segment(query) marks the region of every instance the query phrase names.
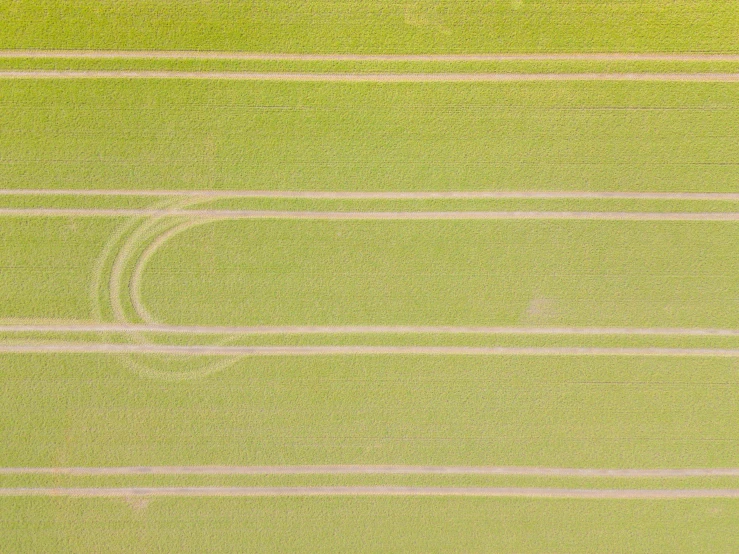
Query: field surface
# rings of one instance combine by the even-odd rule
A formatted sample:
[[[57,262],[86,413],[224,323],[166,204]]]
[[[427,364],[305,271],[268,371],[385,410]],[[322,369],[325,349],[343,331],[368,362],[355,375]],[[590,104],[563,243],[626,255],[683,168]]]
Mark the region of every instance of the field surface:
[[[0,16],[5,23],[0,33],[0,43],[6,48],[207,50],[234,50],[259,52],[348,53],[422,53],[559,52],[739,52],[739,10],[735,0],[679,0],[605,1],[559,0],[551,3],[540,0],[511,0],[496,2],[469,0],[464,2],[420,0],[393,2],[386,0],[365,0],[361,2],[264,0],[243,3],[207,0],[165,3],[150,0],[106,1],[84,0],[32,0],[23,3],[5,0],[0,5]]]
[[[0,281],[0,550],[4,552],[733,552],[739,544],[739,259],[739,16],[736,2],[249,2],[136,2],[0,2]]]

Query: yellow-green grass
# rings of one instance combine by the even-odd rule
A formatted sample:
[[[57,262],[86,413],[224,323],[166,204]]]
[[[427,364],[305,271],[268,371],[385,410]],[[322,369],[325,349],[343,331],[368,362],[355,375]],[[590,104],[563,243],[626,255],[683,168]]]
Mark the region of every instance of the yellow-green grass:
[[[736,60],[716,59],[675,60],[579,59],[565,60],[486,60],[478,61],[456,60],[304,60],[224,59],[187,59],[188,52],[183,53],[184,59],[110,58],[18,57],[4,57],[0,49],[0,70],[107,70],[194,71],[294,72],[299,73],[518,73],[736,73],[739,69],[739,55]]]
[[[682,200],[664,199],[594,199],[574,198],[552,199],[531,198],[521,199],[416,199],[311,199],[289,198],[234,198],[204,199],[185,208],[189,209],[258,210],[336,211],[349,212],[378,211],[396,212],[419,211],[573,211],[598,212],[692,212],[715,213],[739,211],[739,195],[736,200],[712,200],[690,199]],[[93,207],[98,200],[83,200],[70,196],[49,202],[45,199],[4,196],[0,195],[0,207]],[[101,200],[99,207],[111,206],[131,207],[144,204],[142,199],[129,205],[120,200],[110,201]],[[177,199],[175,192],[171,198]]]
[[[171,190],[129,191],[125,189],[101,190],[94,194],[79,189],[66,191],[27,189],[20,194],[12,189],[0,190],[0,209],[48,209],[123,209],[128,210],[173,208],[179,205],[186,210],[257,210],[280,211],[355,212],[414,212],[477,211],[565,212],[572,211],[595,212],[621,212],[728,213],[739,212],[739,192],[729,199],[696,197],[688,194],[680,198],[640,198],[638,190],[633,198],[596,198],[574,197],[552,198],[486,198],[482,197],[464,198],[361,198],[341,197],[342,191],[333,198],[300,198],[301,191],[290,197],[269,197],[281,191],[250,191],[228,190],[191,191]],[[238,194],[255,194],[255,197],[239,197]]]
[[[596,468],[736,468],[739,455],[738,361],[717,357],[347,356],[235,357],[0,354],[0,467],[316,464],[500,465]],[[0,81],[0,188],[366,190],[736,191],[739,106],[734,83],[575,83],[446,84],[169,82],[148,81]],[[737,328],[737,223],[657,222],[409,222],[223,221],[194,228],[172,239],[155,254],[142,277],[144,304],[163,322],[201,324],[364,324],[683,327]],[[202,498],[110,499],[0,498],[0,552],[258,551],[385,552],[729,552],[736,545],[739,504],[734,500],[583,500],[459,498]],[[0,48],[174,49],[329,53],[618,52],[739,52],[739,5],[735,2],[479,2],[181,2],[54,1],[0,2]],[[0,217],[0,324],[140,320],[130,296],[137,260],[164,224],[132,243],[127,263],[116,269],[114,259],[145,219]],[[566,346],[736,348],[739,338],[730,336],[357,334],[227,335],[52,332],[2,333],[2,345],[60,340],[133,344]],[[630,479],[517,476],[77,476],[0,474],[0,487],[261,486],[377,485],[691,489],[737,488],[737,478]],[[347,62],[0,59],[0,69],[121,69],[346,72],[737,72],[735,62]],[[232,199],[202,203],[204,207],[245,209],[428,210],[738,211],[736,202],[544,200],[530,201],[324,201]],[[0,197],[1,207],[137,207],[175,205],[184,199],[140,197]]]
[[[205,222],[174,236],[155,251],[141,273],[141,298],[155,318],[162,323],[197,325],[508,325],[737,328],[734,316],[736,259],[739,225],[730,222],[536,221],[331,221],[268,220]],[[97,317],[90,290],[96,277],[102,290],[107,287],[113,259],[132,230],[115,242],[115,233],[126,221],[114,218],[6,218],[2,219],[2,318],[8,320],[93,320]],[[123,297],[127,298],[136,260],[157,233],[153,232],[132,253],[121,275]],[[106,259],[100,259],[107,244],[110,248]]]
[[[0,48],[47,48],[236,50],[264,52],[466,53],[487,52],[673,52],[739,52],[739,19],[736,1],[707,0],[668,2],[658,0],[628,2],[561,0],[554,2],[519,0],[492,3],[479,0],[461,2],[424,0],[400,3],[383,0],[356,2],[261,0],[241,3],[199,0],[166,4],[149,0],[113,1],[36,0],[22,3],[5,1],[0,7],[0,17],[4,23],[0,32]]]
[[[500,475],[410,475],[376,474],[372,475],[352,474],[320,475],[290,474],[241,475],[237,474],[168,474],[100,475],[75,475],[39,473],[0,473],[0,489],[18,488],[69,489],[89,488],[110,489],[123,488],[128,489],[212,487],[224,488],[269,487],[369,487],[495,488],[591,490],[598,491],[665,491],[712,490],[717,495],[726,490],[739,489],[739,477],[679,477],[659,478],[637,477],[575,477]],[[154,466],[153,472],[163,470]]]
[[[691,468],[734,467],[739,453],[739,412],[735,400],[738,377],[736,360],[722,358],[466,356],[331,356],[243,358],[217,370],[208,358],[137,356],[3,354],[2,367],[0,467],[46,467],[162,465],[400,464],[421,465],[502,465],[560,467]],[[167,378],[174,371],[189,371],[189,379],[173,381]]]
[[[173,236],[153,253],[141,276],[141,298],[157,321],[176,324],[231,325],[517,325],[736,328],[736,290],[738,225],[732,222],[519,221],[272,221],[223,221],[200,224]]]
[[[721,499],[675,500],[585,500],[450,498],[285,498],[239,499],[232,498],[122,499],[6,498],[0,500],[0,523],[4,530],[0,543],[4,550],[14,552],[63,551],[86,552],[129,552],[134,551],[223,552],[246,551],[293,552],[504,552],[517,553],[584,552],[644,553],[665,552],[730,552],[736,543],[736,529],[739,522],[736,500]]]
[[[182,332],[172,333],[130,329],[124,332],[99,331],[83,332],[72,330],[64,331],[64,325],[86,325],[91,321],[30,321],[31,325],[45,324],[62,328],[54,331],[7,331],[6,326],[20,323],[18,319],[0,319],[0,339],[4,345],[36,344],[40,345],[92,343],[96,344],[129,345],[139,344],[181,346],[286,347],[355,346],[458,347],[489,348],[494,347],[517,348],[638,348],[739,350],[739,336],[726,336],[666,334],[662,335],[630,334],[627,327],[622,334],[605,332],[593,335],[562,332],[548,332],[544,334],[516,333],[516,327],[509,328],[510,333],[489,334],[472,332],[450,333],[441,331],[416,333],[389,330],[384,332],[338,332],[329,330],[322,332],[282,332],[278,329],[271,333],[219,333],[211,329],[208,333],[194,333]],[[546,325],[534,329],[549,330]]]
[[[91,287],[96,262],[110,236],[121,222],[114,219],[54,218],[47,219],[3,218],[0,222],[0,312],[2,318],[52,318],[56,320],[85,320],[92,318]]]
[[[176,201],[179,197],[153,197],[120,195],[122,196],[88,196],[66,195],[20,195],[4,194],[0,190],[0,208],[46,208],[101,209],[130,209],[157,208]],[[732,209],[734,206],[739,207],[739,203],[713,202],[704,203],[699,201],[690,203],[690,207],[697,208],[703,205],[707,211]]]
[[[507,190],[734,191],[739,172],[738,155],[739,102],[735,84],[704,83],[559,82],[555,83],[317,83],[153,81],[3,81],[0,85],[0,188],[33,188],[349,190]]]
[[[158,322],[180,325],[413,325],[631,327],[736,328],[736,291],[738,223],[728,222],[538,221],[325,221],[276,220],[200,222],[163,243],[140,268],[136,282],[131,285],[140,255],[175,221],[138,238],[116,277],[127,319],[138,322],[130,296],[139,289],[142,302]],[[113,320],[109,293],[113,260],[129,239],[145,221],[110,218],[5,217],[0,222],[3,231],[0,318],[6,321]],[[712,344],[731,342],[717,337]],[[97,297],[91,291],[97,279]]]

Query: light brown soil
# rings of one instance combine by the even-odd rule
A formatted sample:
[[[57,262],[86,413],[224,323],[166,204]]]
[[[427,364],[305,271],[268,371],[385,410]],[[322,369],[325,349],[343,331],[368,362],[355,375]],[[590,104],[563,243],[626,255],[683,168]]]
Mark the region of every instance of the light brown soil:
[[[653,81],[676,82],[739,82],[739,73],[309,73],[287,72],[191,71],[132,70],[1,70],[0,79],[167,79],[212,80],[275,81],[348,82],[380,82],[391,83],[414,82],[514,82],[537,81]]]
[[[739,489],[592,489],[473,487],[409,487],[387,486],[317,486],[313,487],[160,487],[136,488],[0,488],[0,496],[53,496],[76,497],[111,497],[194,496],[240,496],[244,497],[305,496],[472,496],[497,497],[576,498],[622,499],[668,499],[691,498],[739,498]]]
[[[611,478],[679,478],[702,477],[739,477],[739,468],[663,469],[615,469],[524,467],[494,466],[416,466],[394,465],[348,465],[292,466],[141,466],[119,467],[38,467],[0,468],[0,474],[52,474],[78,476],[117,475],[358,475],[483,475],[557,477]]]
[[[739,357],[739,349],[702,348],[624,347],[497,347],[429,346],[220,346],[208,345],[186,346],[182,345],[63,342],[50,343],[0,344],[0,353],[13,354],[41,353],[54,354],[58,353],[77,354],[160,354],[184,356],[281,356],[386,355],[500,356],[634,356],[687,357]]]
[[[592,61],[597,62],[620,61],[695,62],[739,62],[739,54],[705,53],[520,53],[498,54],[313,54],[287,53],[264,53],[209,51],[166,51],[144,50],[137,51],[91,50],[44,50],[26,49],[0,51],[0,58],[71,59],[120,59],[231,60],[278,61],[361,61],[380,62],[384,61],[407,62],[419,61],[436,62],[513,61]]]
[[[302,199],[355,200],[375,199],[380,200],[465,199],[563,199],[638,200],[739,201],[739,193],[644,192],[534,191],[471,191],[405,192],[385,191],[379,192],[351,191],[260,191],[238,190],[144,190],[121,189],[99,190],[81,189],[0,189],[0,196],[96,196],[191,197],[213,199],[242,198],[279,198]]]
[[[0,208],[0,216],[39,217],[181,217],[223,219],[307,219],[330,220],[614,220],[637,221],[739,221],[739,212],[634,212],[562,211],[402,211],[391,212],[369,211],[368,212],[306,211],[192,209],[188,210],[178,209],[164,210],[160,209],[90,208]]]

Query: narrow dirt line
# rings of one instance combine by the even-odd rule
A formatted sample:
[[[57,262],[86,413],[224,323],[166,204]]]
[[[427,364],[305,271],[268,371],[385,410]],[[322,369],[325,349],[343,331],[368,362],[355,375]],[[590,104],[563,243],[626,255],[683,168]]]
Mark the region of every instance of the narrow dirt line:
[[[739,357],[739,349],[645,347],[641,348],[619,347],[467,347],[445,346],[441,347],[425,346],[217,346],[203,345],[193,346],[148,344],[60,343],[0,344],[0,353],[12,354],[157,354],[199,356],[272,356],[397,355],[506,356],[619,356],[704,357]]]
[[[464,62],[487,61],[644,61],[671,62],[739,62],[739,54],[715,53],[525,53],[491,54],[318,54],[209,51],[104,50],[53,50],[17,49],[15,50],[0,50],[0,58],[71,59],[154,59],[195,60],[243,60],[266,61],[361,61],[380,62],[384,61],[399,62]]]
[[[118,467],[14,467],[0,468],[0,475],[35,474],[48,474],[78,476],[137,475],[358,475],[482,475],[558,477],[648,478],[728,477],[739,477],[739,468],[663,469],[610,469],[486,466],[416,466],[394,465],[325,465],[321,466],[140,466]]]
[[[532,191],[457,191],[391,192],[295,191],[188,190],[141,190],[119,189],[101,190],[77,189],[0,189],[0,196],[123,196],[146,197],[195,197],[213,199],[246,198],[316,199],[339,200],[405,200],[462,199],[556,199],[645,200],[739,201],[739,193],[644,192]]]
[[[279,72],[205,71],[119,70],[0,70],[0,79],[136,79],[234,80],[251,81],[294,81],[317,82],[379,82],[392,83],[415,82],[518,82],[541,81],[648,81],[671,82],[739,82],[739,73],[573,73],[313,73]]]
[[[487,335],[580,335],[607,336],[612,335],[635,336],[688,336],[711,337],[739,337],[739,329],[687,328],[632,328],[598,327],[515,327],[493,326],[307,326],[208,326],[194,325],[87,323],[83,324],[0,324],[0,333],[93,333],[97,332],[136,333],[142,332],[176,334],[213,335],[353,334],[464,334]]]
[[[313,487],[146,487],[124,488],[0,488],[0,496],[104,497],[180,496],[185,497],[201,496],[222,497],[330,496],[459,496],[560,498],[625,499],[670,499],[693,498],[739,498],[739,489],[585,489],[494,487],[411,487],[389,486],[315,486]]]
[[[739,212],[620,212],[572,211],[432,211],[364,212],[248,210],[219,210],[195,209],[189,210],[127,209],[123,208],[101,209],[96,208],[84,209],[50,208],[0,208],[0,216],[40,217],[183,217],[221,219],[270,219],[355,220],[613,220],[636,221],[739,221]]]

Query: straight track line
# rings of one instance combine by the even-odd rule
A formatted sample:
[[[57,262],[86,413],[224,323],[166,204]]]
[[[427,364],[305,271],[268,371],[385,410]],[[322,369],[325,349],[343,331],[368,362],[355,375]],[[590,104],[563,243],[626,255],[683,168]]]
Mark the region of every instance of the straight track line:
[[[739,349],[643,347],[639,348],[623,347],[501,347],[411,346],[224,346],[202,345],[193,346],[148,344],[110,344],[81,342],[77,343],[19,344],[0,344],[0,353],[13,354],[152,354],[198,356],[301,356],[322,355],[326,356],[345,355],[419,355],[484,356],[618,356],[641,357],[649,356],[670,357],[739,357]]]
[[[598,192],[576,191],[571,192],[551,191],[458,191],[390,192],[296,191],[186,190],[141,190],[119,189],[111,190],[89,189],[0,189],[0,196],[114,196],[161,197],[235,198],[327,199],[332,200],[405,200],[462,199],[574,199],[625,200],[739,201],[739,193],[644,192]]]
[[[580,211],[399,211],[395,212],[353,211],[342,212],[330,211],[231,210],[203,209],[184,210],[180,209],[164,210],[152,209],[98,208],[80,209],[58,208],[0,208],[0,216],[39,217],[182,217],[232,220],[237,219],[364,220],[613,220],[636,221],[739,221],[739,212],[614,212]]]
[[[673,499],[696,498],[739,498],[739,489],[585,489],[494,487],[413,487],[391,486],[314,486],[310,487],[137,487],[115,488],[0,488],[0,496],[100,497],[141,497],[164,496],[195,497],[253,497],[304,496],[457,496],[502,497],[566,498],[619,499]]]
[[[69,59],[128,59],[223,60],[286,61],[315,61],[426,62],[524,61],[640,61],[675,62],[739,62],[739,54],[705,53],[519,53],[497,54],[318,54],[205,51],[108,50],[51,50],[17,49],[15,50],[0,50],[0,58]]]
[[[41,475],[45,474],[79,476],[159,475],[467,475],[561,477],[626,478],[679,478],[702,477],[739,477],[739,468],[660,469],[614,469],[568,468],[490,466],[416,466],[394,465],[308,465],[306,466],[139,466],[117,467],[14,467],[0,468],[0,475],[13,475],[26,474]]]
[[[275,335],[324,334],[464,334],[487,335],[560,335],[627,336],[689,336],[712,337],[739,337],[739,329],[685,328],[551,327],[462,326],[214,326],[147,324],[0,324],[0,333],[91,333],[100,332],[123,333],[151,333],[213,335]]]
[[[147,79],[270,81],[341,82],[379,82],[392,83],[415,82],[519,82],[542,81],[642,81],[665,82],[739,82],[739,73],[317,73],[271,72],[211,71],[114,70],[0,70],[0,79]]]

